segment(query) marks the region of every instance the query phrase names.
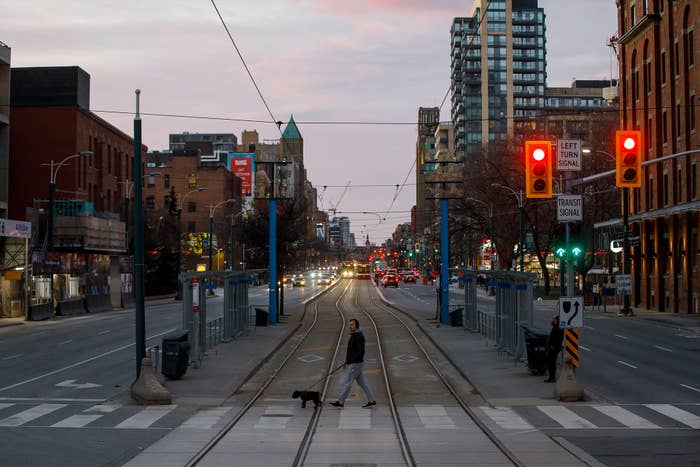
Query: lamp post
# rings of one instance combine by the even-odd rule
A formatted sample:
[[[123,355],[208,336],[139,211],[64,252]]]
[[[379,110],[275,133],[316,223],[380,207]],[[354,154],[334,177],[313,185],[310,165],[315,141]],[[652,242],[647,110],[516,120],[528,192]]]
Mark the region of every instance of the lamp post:
[[[470,201],[486,206],[488,210],[489,214],[489,239],[491,244],[489,257],[490,259],[490,270],[494,272],[494,264],[493,255],[494,245],[494,241],[493,234],[494,236],[493,215],[493,211],[491,203],[489,203],[473,198],[467,198],[464,200]],[[492,294],[494,292],[493,287],[491,290]]]
[[[229,203],[234,203],[238,200],[231,198],[220,202],[215,205],[211,204],[209,206],[209,214],[210,212],[209,221],[209,271],[213,271],[213,221],[215,212],[218,207],[224,204]]]
[[[56,179],[58,172],[63,165],[66,165],[69,160],[79,157],[87,157],[95,155],[92,151],[82,151],[78,153],[68,156],[61,161],[57,163],[53,160],[48,164],[41,164],[50,167],[49,203],[49,212],[47,226],[47,249],[52,252],[54,245],[54,227],[55,205],[55,193]]]
[[[129,204],[133,187],[134,185],[134,180],[130,181],[128,178],[123,182],[119,182],[125,184],[125,203],[124,207],[125,213],[125,229],[126,247],[127,257],[129,254]],[[152,177],[159,176],[162,174],[159,172],[151,172],[143,176],[142,179],[147,176]]]
[[[519,212],[519,245],[520,267],[520,272],[524,272],[524,233],[523,229],[524,215],[524,198],[522,190],[518,192],[508,186],[497,183],[493,183],[492,186],[494,187],[498,187],[509,190],[516,198],[518,204]]]
[[[182,233],[182,227],[181,223],[182,213],[182,208],[185,201],[192,193],[204,191],[208,189],[207,187],[198,187],[188,192],[180,199],[177,212],[178,224],[177,234],[178,244],[177,267],[176,271],[178,276],[178,288],[176,292],[176,300],[182,300],[182,296],[181,283],[179,276],[181,271],[182,253],[182,243],[181,239]]]

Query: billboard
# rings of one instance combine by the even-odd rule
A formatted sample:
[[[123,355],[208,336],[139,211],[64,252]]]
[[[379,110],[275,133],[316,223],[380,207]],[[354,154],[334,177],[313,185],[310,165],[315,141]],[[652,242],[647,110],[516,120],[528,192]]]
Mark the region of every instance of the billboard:
[[[255,183],[254,179],[255,167],[254,153],[228,153],[227,158],[227,169],[238,176],[242,181],[241,185],[242,189],[243,211],[246,212],[252,210]]]
[[[255,173],[254,196],[258,199],[264,199],[272,197],[278,199],[289,199],[294,197],[295,185],[295,180],[297,180],[298,165],[293,163],[285,163],[281,162],[269,163],[260,163]],[[274,193],[272,193],[273,183],[274,179]]]

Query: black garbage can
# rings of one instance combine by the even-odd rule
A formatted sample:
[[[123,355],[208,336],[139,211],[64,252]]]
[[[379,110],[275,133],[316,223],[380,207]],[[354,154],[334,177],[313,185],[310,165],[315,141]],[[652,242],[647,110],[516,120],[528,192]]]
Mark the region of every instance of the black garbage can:
[[[545,373],[547,369],[547,357],[546,352],[548,335],[539,329],[523,326],[528,360],[528,367],[531,373],[541,375]]]
[[[463,308],[458,308],[450,312],[450,325],[454,327],[459,327],[463,326]]]
[[[268,324],[268,318],[269,314],[266,310],[259,308],[255,308],[256,318],[256,326],[267,326]]]
[[[178,330],[164,337],[162,343],[162,374],[170,379],[179,379],[186,373],[188,365],[190,348],[189,337],[189,332],[185,330]]]

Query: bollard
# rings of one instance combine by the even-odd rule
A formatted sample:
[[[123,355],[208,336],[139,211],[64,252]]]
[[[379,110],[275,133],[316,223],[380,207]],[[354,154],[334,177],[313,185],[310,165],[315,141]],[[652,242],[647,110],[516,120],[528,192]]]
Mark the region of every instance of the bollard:
[[[562,370],[559,377],[556,382],[555,391],[557,396],[560,401],[571,402],[580,401],[584,399],[584,391],[582,386],[576,379],[574,365],[571,356],[565,355]]]

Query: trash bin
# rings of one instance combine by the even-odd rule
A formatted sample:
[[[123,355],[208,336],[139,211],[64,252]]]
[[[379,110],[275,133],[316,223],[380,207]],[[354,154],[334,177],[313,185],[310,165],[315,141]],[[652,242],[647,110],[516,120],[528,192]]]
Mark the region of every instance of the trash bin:
[[[264,309],[259,308],[255,308],[256,318],[256,326],[267,326],[268,324],[268,312]]]
[[[462,327],[463,325],[463,308],[460,307],[450,312],[450,325],[454,327]]]
[[[189,332],[185,330],[179,330],[165,336],[162,341],[162,374],[170,379],[179,379],[186,373],[189,361],[190,344],[189,341]]]
[[[546,353],[548,334],[542,330],[525,326],[523,326],[525,337],[528,361],[528,367],[531,373],[541,375],[545,373],[547,369],[547,358]]]

